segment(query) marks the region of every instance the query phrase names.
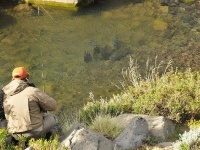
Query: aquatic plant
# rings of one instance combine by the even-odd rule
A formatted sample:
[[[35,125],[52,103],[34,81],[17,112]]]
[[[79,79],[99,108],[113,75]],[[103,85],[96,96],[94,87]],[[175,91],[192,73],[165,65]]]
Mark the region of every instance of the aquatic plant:
[[[84,62],[88,63],[92,61],[92,57],[90,53],[89,52],[85,52],[84,55]]]
[[[99,60],[99,56],[101,52],[101,50],[100,46],[95,46],[93,50],[93,57],[95,60]]]
[[[111,47],[106,45],[105,47],[101,48],[101,55],[100,59],[103,60],[109,60],[112,53],[112,51]]]
[[[102,47],[100,46],[95,46],[93,50],[93,56],[94,60],[98,61],[99,60],[104,61],[108,60],[115,61],[119,61],[123,58],[130,54],[132,54],[132,50],[126,46],[123,42],[117,39],[113,39],[112,44],[112,46],[106,45]]]

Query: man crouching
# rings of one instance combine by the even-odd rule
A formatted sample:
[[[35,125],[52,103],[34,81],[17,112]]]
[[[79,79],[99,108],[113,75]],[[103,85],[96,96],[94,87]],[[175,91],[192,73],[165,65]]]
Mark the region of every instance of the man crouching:
[[[5,115],[7,122],[7,128],[8,132],[12,134],[12,136],[18,141],[21,137],[25,137],[28,139],[33,138],[37,139],[41,137],[45,137],[46,135],[58,122],[55,116],[49,113],[44,112],[50,111],[54,111],[56,108],[56,102],[53,98],[49,96],[39,89],[34,86],[34,84],[28,82],[28,78],[30,74],[28,73],[24,67],[18,67],[13,70],[12,75],[12,81],[2,89],[4,93],[4,97],[3,104]]]

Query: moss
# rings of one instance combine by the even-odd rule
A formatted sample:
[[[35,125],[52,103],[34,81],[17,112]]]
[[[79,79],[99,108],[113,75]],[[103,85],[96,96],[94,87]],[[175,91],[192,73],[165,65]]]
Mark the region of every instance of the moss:
[[[166,30],[168,26],[166,22],[165,22],[161,19],[156,19],[154,22],[154,29],[157,30]]]

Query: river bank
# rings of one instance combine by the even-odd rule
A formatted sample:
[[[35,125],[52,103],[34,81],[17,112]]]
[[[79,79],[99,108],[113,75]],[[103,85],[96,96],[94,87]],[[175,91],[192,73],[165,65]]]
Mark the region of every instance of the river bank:
[[[64,9],[57,9],[49,7],[34,7],[26,5],[16,5],[9,7],[1,4],[0,15],[1,19],[0,30],[0,48],[1,60],[0,64],[5,67],[1,71],[1,85],[7,84],[10,80],[10,73],[14,67],[21,65],[27,67],[31,75],[31,81],[58,101],[58,112],[61,110],[71,110],[71,108],[81,108],[89,99],[89,94],[92,90],[96,99],[104,98],[122,92],[114,85],[118,85],[122,78],[121,70],[128,65],[130,55],[137,60],[141,70],[145,70],[146,61],[149,57],[152,61],[157,56],[158,62],[164,60],[173,60],[173,66],[183,70],[190,67],[194,70],[199,70],[200,59],[199,52],[200,43],[199,28],[199,3],[193,3],[188,4],[176,2],[162,3],[148,0],[141,3],[136,3],[129,0],[121,1],[105,3],[96,6],[92,6],[75,12]],[[84,60],[85,54],[90,54],[93,59],[89,62]],[[93,55],[97,46],[101,51],[96,58]]]

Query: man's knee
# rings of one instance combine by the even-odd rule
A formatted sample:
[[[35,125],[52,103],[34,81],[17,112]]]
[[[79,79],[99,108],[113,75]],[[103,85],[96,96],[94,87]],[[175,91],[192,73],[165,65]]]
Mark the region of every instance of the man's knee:
[[[56,117],[54,115],[50,114],[45,114],[44,117],[43,122],[44,130],[50,128],[56,124],[57,122]]]
[[[44,127],[43,129],[46,135],[48,135],[46,134],[54,136],[56,134],[62,134],[62,130],[61,123],[59,121],[58,117],[55,117],[57,116],[51,114],[47,114],[46,116],[45,114],[44,121]]]

